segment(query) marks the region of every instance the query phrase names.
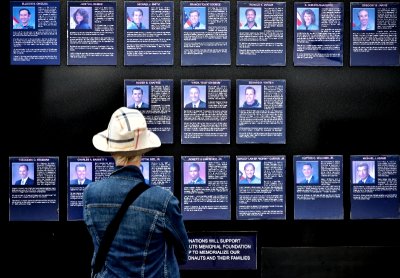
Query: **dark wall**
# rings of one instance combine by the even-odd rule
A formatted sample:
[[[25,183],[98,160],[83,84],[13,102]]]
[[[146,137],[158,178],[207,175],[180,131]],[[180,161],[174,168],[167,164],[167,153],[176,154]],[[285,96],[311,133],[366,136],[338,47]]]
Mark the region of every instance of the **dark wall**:
[[[368,220],[350,221],[349,216],[350,168],[349,157],[353,154],[399,154],[400,67],[349,67],[349,51],[350,1],[345,1],[344,44],[344,67],[293,67],[293,1],[287,1],[287,65],[283,67],[235,67],[236,37],[236,1],[231,1],[231,36],[232,66],[180,67],[179,1],[175,1],[175,55],[174,66],[123,66],[123,1],[117,1],[118,23],[118,66],[66,66],[66,1],[61,0],[61,66],[10,66],[9,43],[9,1],[0,1],[2,50],[0,57],[3,107],[1,114],[2,133],[0,179],[0,220],[7,233],[1,238],[6,248],[6,260],[1,263],[17,277],[28,274],[41,277],[60,277],[61,273],[75,277],[89,277],[89,267],[92,249],[91,241],[83,222],[66,222],[67,156],[82,155],[103,155],[92,147],[91,139],[94,134],[105,129],[113,111],[124,104],[124,79],[174,79],[174,125],[175,129],[174,144],[165,145],[149,154],[175,156],[175,193],[180,199],[180,155],[230,155],[233,162],[236,155],[287,155],[287,219],[282,221],[185,221],[189,231],[258,231],[259,267],[258,271],[184,271],[182,277],[235,277],[239,276],[261,277],[261,247],[326,246],[390,246],[400,248],[400,220]],[[230,79],[232,83],[232,95],[235,95],[235,84],[237,79],[287,79],[287,143],[283,145],[236,145],[235,140],[235,104],[231,105],[231,136],[229,145],[180,145],[180,79]],[[8,222],[8,160],[9,156],[58,156],[60,160],[60,222]],[[344,199],[345,219],[338,221],[293,221],[293,169],[292,156],[300,154],[320,155],[325,154],[344,155]],[[232,185],[232,219],[235,219],[235,187]],[[231,163],[231,180],[235,180],[235,163]]]

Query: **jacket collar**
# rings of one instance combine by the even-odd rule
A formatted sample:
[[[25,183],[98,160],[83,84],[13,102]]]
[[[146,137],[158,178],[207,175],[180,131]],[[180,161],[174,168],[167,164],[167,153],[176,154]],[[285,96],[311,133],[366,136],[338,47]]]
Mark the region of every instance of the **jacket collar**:
[[[140,170],[137,166],[130,165],[128,166],[116,166],[114,170],[110,175],[111,178],[111,176],[116,177],[121,177],[129,179],[134,179],[136,178],[141,180],[144,181],[144,178]]]

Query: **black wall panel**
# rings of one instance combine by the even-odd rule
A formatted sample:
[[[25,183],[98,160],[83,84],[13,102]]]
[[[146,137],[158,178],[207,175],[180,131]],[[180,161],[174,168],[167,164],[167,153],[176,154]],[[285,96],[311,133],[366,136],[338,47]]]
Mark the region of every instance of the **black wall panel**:
[[[368,220],[350,221],[349,193],[350,169],[349,157],[353,154],[400,154],[400,124],[400,67],[349,67],[349,53],[350,1],[345,1],[344,67],[293,67],[293,1],[287,1],[287,65],[283,67],[239,67],[235,65],[236,39],[236,1],[231,1],[231,34],[232,66],[180,67],[179,1],[175,1],[175,57],[174,66],[123,66],[123,1],[117,1],[118,23],[118,66],[66,66],[66,1],[61,0],[61,66],[10,66],[9,43],[9,1],[0,1],[0,35],[1,39],[0,70],[2,93],[1,125],[2,129],[0,168],[0,221],[6,232],[1,238],[6,251],[6,260],[0,261],[14,278],[26,275],[44,277],[58,277],[62,275],[74,277],[89,277],[92,244],[83,222],[66,222],[67,155],[102,155],[92,147],[91,139],[94,134],[106,128],[112,112],[123,105],[123,79],[174,79],[174,143],[153,151],[150,155],[169,155],[175,157],[175,168],[176,194],[180,199],[180,155],[230,155],[233,162],[236,155],[287,155],[287,219],[282,221],[235,221],[235,187],[232,187],[232,221],[186,221],[188,231],[237,231],[246,230],[258,232],[259,269],[255,271],[183,271],[182,277],[260,277],[263,257],[262,247],[379,246],[400,247],[400,220]],[[180,83],[180,79],[231,79],[234,96],[236,79],[287,79],[287,143],[283,145],[236,145],[235,140],[235,121],[231,121],[231,143],[227,145],[180,145]],[[293,185],[292,156],[298,154],[336,154],[344,156],[344,167],[345,219],[340,221],[293,221]],[[8,222],[8,156],[60,156],[60,222]],[[231,163],[231,181],[235,180],[235,163]],[[231,115],[235,120],[235,106],[232,102]]]

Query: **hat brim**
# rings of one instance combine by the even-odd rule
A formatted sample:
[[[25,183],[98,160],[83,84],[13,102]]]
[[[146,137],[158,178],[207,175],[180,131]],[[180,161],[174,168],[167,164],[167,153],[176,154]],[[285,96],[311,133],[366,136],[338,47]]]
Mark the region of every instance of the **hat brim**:
[[[120,148],[112,147],[110,145],[110,141],[108,138],[108,130],[104,131],[99,133],[94,136],[92,140],[94,147],[99,150],[105,152],[130,152],[138,154],[142,154],[151,151],[152,149],[157,148],[161,146],[161,142],[158,136],[151,131],[147,130],[141,132],[139,142],[137,145],[132,138],[132,144],[129,144],[129,146],[125,145]]]

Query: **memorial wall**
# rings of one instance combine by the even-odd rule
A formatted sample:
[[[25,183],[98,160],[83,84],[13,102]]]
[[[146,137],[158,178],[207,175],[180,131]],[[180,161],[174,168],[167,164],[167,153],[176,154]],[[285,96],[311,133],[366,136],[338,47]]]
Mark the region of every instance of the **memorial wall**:
[[[3,136],[1,151],[1,221],[6,231],[3,240],[7,248],[4,267],[16,277],[27,275],[90,277],[92,243],[82,218],[82,192],[87,183],[107,177],[114,165],[112,158],[97,151],[92,144],[93,134],[105,129],[113,111],[122,106],[139,109],[146,118],[149,128],[160,137],[163,146],[150,152],[142,161],[142,171],[146,182],[173,191],[179,200],[190,240],[189,263],[181,268],[181,277],[296,277],[303,271],[323,277],[330,271],[319,257],[326,255],[333,267],[345,264],[336,274],[342,277],[353,277],[362,266],[383,276],[395,270],[393,260],[400,250],[399,154],[400,98],[399,2],[261,1],[62,1],[2,1],[0,5],[3,47],[0,59],[4,106],[2,110]],[[20,261],[21,267],[10,267]],[[309,256],[309,265],[302,259]],[[85,20],[77,20],[77,13]]]

